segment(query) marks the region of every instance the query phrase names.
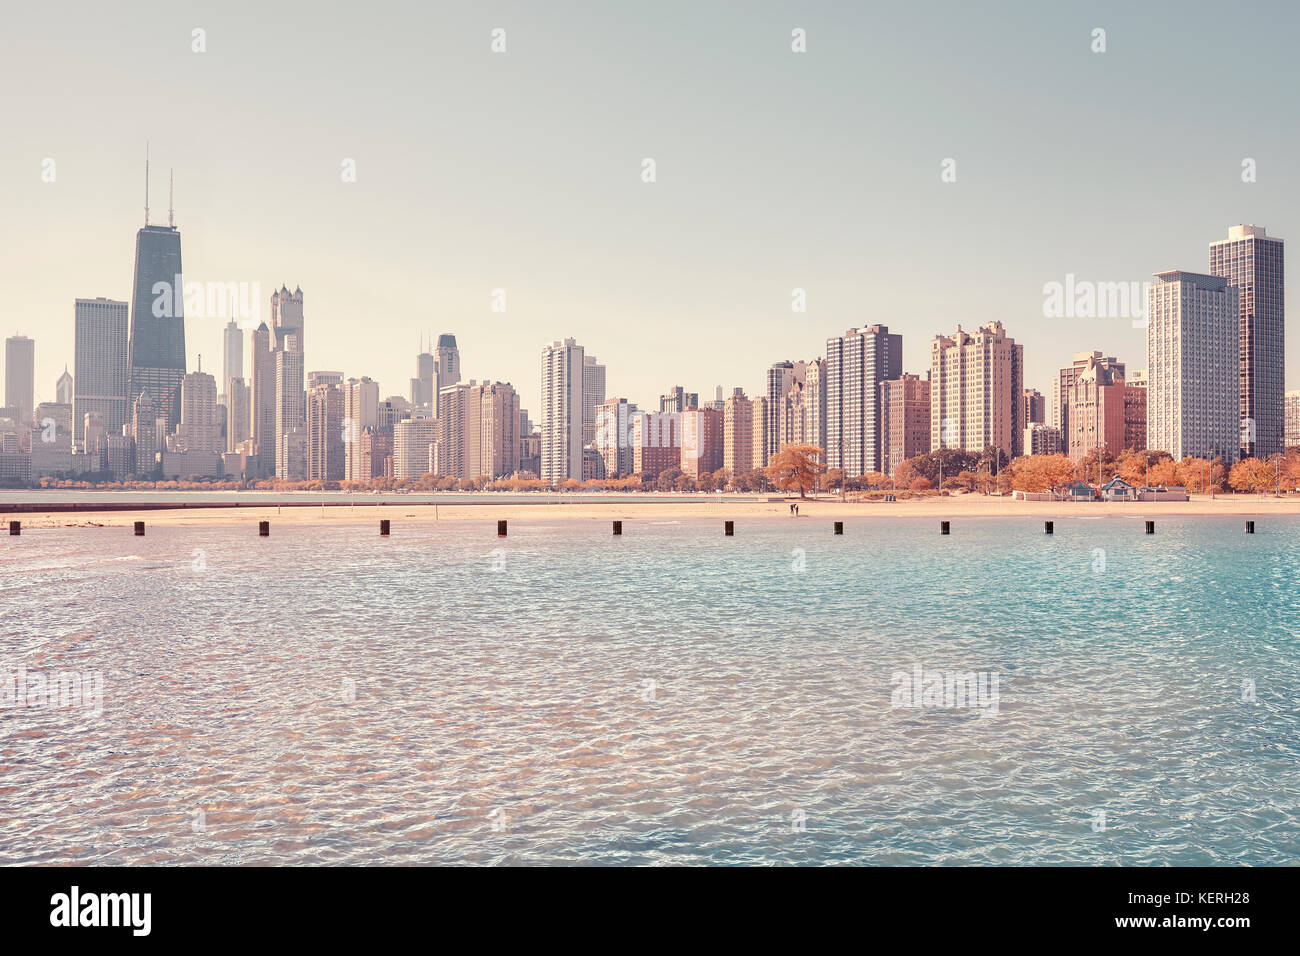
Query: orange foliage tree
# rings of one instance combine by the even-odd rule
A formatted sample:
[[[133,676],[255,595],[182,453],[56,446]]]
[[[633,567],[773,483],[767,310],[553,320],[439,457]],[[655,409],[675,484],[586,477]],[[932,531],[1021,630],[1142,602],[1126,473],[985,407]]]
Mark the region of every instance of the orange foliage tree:
[[[824,452],[820,447],[809,444],[791,444],[783,446],[770,460],[766,470],[767,477],[779,490],[786,491],[798,490],[801,498],[806,497],[807,493],[815,487],[820,476],[825,473]]]

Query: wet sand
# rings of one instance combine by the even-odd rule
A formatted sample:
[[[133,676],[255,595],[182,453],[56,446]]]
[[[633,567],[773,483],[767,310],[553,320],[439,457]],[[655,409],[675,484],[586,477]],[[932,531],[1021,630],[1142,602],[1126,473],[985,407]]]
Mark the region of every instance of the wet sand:
[[[1270,495],[1195,496],[1188,502],[1026,502],[1007,497],[972,495],[918,498],[893,502],[820,499],[774,501],[732,500],[724,496],[703,501],[697,496],[642,498],[630,495],[626,501],[590,502],[578,495],[498,504],[386,504],[263,506],[213,508],[195,507],[137,511],[4,513],[0,504],[0,520],[19,519],[24,528],[75,527],[129,527],[138,519],[150,526],[244,526],[268,519],[274,525],[373,523],[385,518],[395,522],[457,522],[587,520],[789,518],[789,503],[799,502],[800,519],[923,517],[954,519],[989,517],[1069,518],[1073,517],[1150,518],[1181,516],[1239,516],[1300,515],[1300,496],[1279,499]]]

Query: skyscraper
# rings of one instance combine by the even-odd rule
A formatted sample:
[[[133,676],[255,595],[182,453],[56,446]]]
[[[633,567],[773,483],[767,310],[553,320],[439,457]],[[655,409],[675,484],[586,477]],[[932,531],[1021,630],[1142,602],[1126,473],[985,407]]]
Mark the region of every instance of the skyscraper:
[[[345,477],[344,409],[344,389],[338,384],[331,382],[314,385],[307,393],[307,478],[311,480],[330,481],[340,481]]]
[[[847,331],[844,336],[828,338],[826,358],[826,460],[828,468],[842,468],[848,478],[883,470],[880,413],[880,383],[902,375],[902,335],[889,332],[888,327],[879,324]],[[769,418],[773,414],[769,395]]]
[[[583,380],[583,446],[594,443],[596,428],[596,407],[605,401],[606,389],[606,369],[594,356],[584,355]]]
[[[904,460],[930,452],[930,382],[916,375],[904,373],[901,377],[881,382],[881,419],[882,473],[892,476]]]
[[[680,467],[684,473],[694,479],[713,473],[722,468],[724,463],[724,412],[714,408],[691,408],[681,414],[681,448]]]
[[[636,405],[624,398],[606,399],[596,407],[594,445],[604,460],[606,478],[616,478],[631,475],[633,466],[632,429],[632,418],[638,410]]]
[[[583,394],[584,348],[571,338],[545,346],[542,353],[541,400],[541,480],[549,482],[561,482],[571,478],[581,481],[583,461]]]
[[[129,303],[103,298],[75,299],[74,392],[74,420],[75,440],[84,441],[85,416],[92,412],[99,414],[106,428],[119,428],[128,421],[129,402],[139,395],[139,391],[128,396],[130,362]]]
[[[633,469],[635,474],[652,480],[665,470],[680,468],[681,461],[681,413],[680,412],[638,413],[632,416]]]
[[[155,402],[145,389],[132,403],[131,420],[131,431],[135,446],[135,467],[137,475],[148,478],[157,471],[157,453],[159,449],[159,437],[157,433],[158,413]]]
[[[307,444],[305,432],[306,416],[304,378],[304,357],[295,334],[291,333],[284,338],[284,348],[274,353],[276,477],[289,480],[303,480],[306,476],[306,456]]]
[[[228,382],[231,378],[243,378],[243,363],[244,343],[242,330],[232,318],[223,329],[223,352],[222,375],[220,382],[220,394],[225,396]]]
[[[1129,374],[1124,383],[1124,416],[1125,426],[1123,447],[1127,449],[1144,450],[1148,448],[1147,439],[1147,383],[1146,372],[1137,371]]]
[[[250,437],[250,407],[251,391],[246,380],[240,377],[236,377],[226,380],[226,430],[227,434],[226,451],[233,453],[237,451],[239,445]]]
[[[464,411],[465,450],[462,465],[462,478],[476,478],[482,476],[489,478],[505,477],[517,471],[519,466],[519,432],[520,412],[518,396],[510,383],[471,383],[468,391]]]
[[[264,321],[252,335],[251,433],[257,452],[257,474],[261,477],[268,477],[276,473],[276,436],[275,351],[272,346],[273,334]]]
[[[1125,418],[1126,392],[1123,365],[1094,352],[1075,376],[1065,394],[1064,408],[1069,430],[1062,435],[1069,457],[1076,462],[1098,451],[1117,456],[1125,448],[1126,426]]]
[[[435,414],[436,410],[437,370],[437,359],[434,354],[427,352],[421,352],[417,357],[417,376],[411,380],[411,404],[427,406],[431,415]]]
[[[1211,458],[1222,456],[1228,465],[1236,461],[1243,441],[1239,410],[1240,368],[1238,344],[1240,313],[1237,288],[1225,278],[1175,270],[1157,274],[1148,294],[1147,359],[1147,447],[1169,452],[1176,461],[1188,456]]]
[[[128,395],[136,396],[147,389],[157,402],[160,416],[166,418],[168,431],[174,430],[180,418],[180,387],[186,371],[184,312],[184,290],[180,232],[173,226],[152,226],[148,221],[146,195],[146,223],[137,233],[134,267],[129,350],[130,364]]]
[[[1126,366],[1113,357],[1107,357],[1100,351],[1074,352],[1071,364],[1059,368],[1053,395],[1053,422],[1060,431],[1068,453],[1071,435],[1075,433],[1070,420],[1069,398],[1076,380],[1089,367],[1094,366],[1101,367],[1103,378],[1108,379],[1113,374],[1122,379],[1126,377]]]
[[[75,400],[75,382],[73,376],[69,373],[65,363],[65,369],[56,382],[56,402],[60,404],[73,405]]]
[[[215,378],[210,374],[197,371],[183,376],[180,394],[180,417],[176,435],[185,452],[207,454],[216,454],[220,452],[220,434],[217,413],[217,394]]]
[[[827,409],[826,370],[826,360],[819,358],[808,362],[805,374],[805,387],[803,396],[805,420],[804,438],[808,443],[825,450],[827,445],[826,430]]]
[[[443,388],[458,383],[461,377],[461,366],[459,352],[454,334],[444,333],[439,335],[436,351],[436,386],[433,397],[430,401],[430,412],[436,417],[440,412],[437,406],[438,396]]]
[[[438,437],[438,421],[432,418],[402,420],[396,423],[393,430],[393,474],[396,479],[419,478],[429,472],[430,451]]]
[[[723,420],[723,466],[734,479],[753,470],[754,427],[753,404],[741,388],[735,388],[732,395],[724,401]]]
[[[763,425],[765,440],[765,452],[768,459],[777,453],[785,442],[782,439],[781,419],[788,393],[796,386],[802,387],[805,379],[806,363],[800,362],[781,361],[773,364],[767,371],[766,382],[767,418]]]
[[[958,327],[955,336],[937,336],[931,343],[931,449],[949,448],[977,452],[995,445],[1010,459],[1022,455],[1024,433],[1023,370],[1023,347],[1007,336],[1001,322],[992,322],[971,335]]]
[[[6,339],[5,384],[5,405],[18,410],[20,424],[30,425],[33,419],[35,406],[34,395],[34,340],[24,336],[16,335]]]
[[[698,393],[687,393],[682,386],[673,386],[668,393],[660,396],[660,413],[679,413],[690,407],[698,407],[699,403]]]
[[[1023,392],[1024,396],[1024,420],[1027,426],[1037,423],[1046,423],[1046,400],[1044,395],[1036,389],[1025,388]]]
[[[1286,392],[1284,397],[1285,407],[1285,444],[1286,448],[1300,447],[1300,390],[1291,390]]]
[[[272,328],[274,336],[273,350],[284,350],[289,336],[296,336],[298,352],[304,351],[304,320],[303,293],[300,287],[291,292],[283,284],[281,290],[272,294],[270,305]]]
[[[1282,239],[1267,236],[1265,228],[1252,225],[1231,226],[1227,239],[1209,243],[1209,274],[1224,277],[1238,292],[1239,425],[1242,457],[1264,458],[1284,451],[1284,244]]]
[[[345,388],[344,401],[345,478],[349,480],[366,480],[376,476],[370,472],[363,459],[363,450],[360,438],[367,430],[379,427],[379,384],[368,377],[349,379]],[[391,422],[388,427],[391,432]]]

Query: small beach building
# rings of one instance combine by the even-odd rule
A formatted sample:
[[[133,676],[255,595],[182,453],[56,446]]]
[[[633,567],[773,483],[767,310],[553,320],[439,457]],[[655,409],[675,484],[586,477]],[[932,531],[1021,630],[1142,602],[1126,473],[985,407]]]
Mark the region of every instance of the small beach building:
[[[1062,493],[1063,499],[1069,501],[1091,501],[1096,500],[1096,492],[1092,485],[1076,480],[1064,486]]]
[[[1112,480],[1101,486],[1100,491],[1103,499],[1109,501],[1136,501],[1137,488],[1116,474]]]

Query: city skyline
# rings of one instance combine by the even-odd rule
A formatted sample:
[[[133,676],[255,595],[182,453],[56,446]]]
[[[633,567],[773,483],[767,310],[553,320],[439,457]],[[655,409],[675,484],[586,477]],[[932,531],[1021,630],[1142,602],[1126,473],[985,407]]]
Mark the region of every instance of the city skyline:
[[[73,298],[128,300],[120,233],[140,226],[143,145],[150,139],[155,169],[176,169],[176,224],[185,233],[187,280],[259,284],[264,294],[290,281],[312,293],[312,366],[356,370],[380,381],[385,394],[406,394],[413,346],[423,329],[454,329],[470,362],[463,377],[515,382],[523,407],[538,407],[535,349],[547,339],[576,337],[612,369],[607,392],[647,403],[665,384],[644,362],[643,328],[691,346],[654,356],[691,390],[763,392],[762,373],[776,357],[808,358],[830,334],[880,321],[904,336],[903,369],[919,373],[932,335],[1002,320],[1026,347],[1026,384],[1043,389],[1061,357],[1087,347],[1134,359],[1145,337],[1127,317],[1070,320],[1043,316],[1043,285],[1075,276],[1090,282],[1143,282],[1169,268],[1204,268],[1206,246],[1230,223],[1263,223],[1284,239],[1300,214],[1294,177],[1282,159],[1296,148],[1294,132],[1267,119],[1283,108],[1281,29],[1249,38],[1259,93],[1241,105],[1217,79],[1229,67],[1182,55],[1187,45],[1231,44],[1250,30],[1243,22],[1185,15],[1173,31],[1157,10],[1025,11],[1011,23],[959,9],[937,25],[918,12],[762,11],[743,19],[668,4],[647,17],[626,65],[610,53],[610,40],[633,28],[615,11],[534,10],[510,4],[487,15],[454,7],[433,19],[411,7],[378,12],[345,55],[334,38],[313,36],[312,50],[276,42],[283,15],[226,11],[207,19],[205,52],[191,50],[194,25],[168,10],[140,22],[134,48],[148,48],[170,82],[159,90],[152,63],[104,41],[64,36],[49,12],[21,11],[6,62],[46,77],[52,95],[94,70],[112,70],[104,93],[139,92],[151,98],[109,122],[81,102],[51,121],[28,100],[13,103],[13,147],[0,161],[13,256],[0,266],[19,332],[37,340],[36,401],[49,401],[73,341],[64,316]],[[212,123],[159,127],[158,114],[176,108],[248,128],[274,114],[311,121],[302,138],[256,160],[211,149]],[[436,83],[444,70],[482,95],[484,119],[444,111],[414,131],[403,119],[418,103],[394,78]],[[922,37],[948,54],[942,70],[883,101],[860,92],[880,75],[910,75],[904,53],[881,36]],[[216,370],[228,315],[186,319],[187,369],[204,353]],[[244,59],[280,62],[298,78],[268,96],[236,67]],[[329,77],[319,63],[357,61],[390,93],[364,112],[353,70]],[[621,72],[673,61],[678,81],[627,87]],[[107,11],[88,11],[89,34],[111,39],[121,28]],[[1217,136],[1211,115],[1229,107],[1246,138]],[[91,163],[66,130],[84,129],[102,144]],[[726,148],[708,136],[720,112],[734,129]],[[1163,97],[1159,114],[1132,106],[1144,93]],[[490,32],[507,30],[507,52],[491,53]],[[792,29],[807,30],[807,53],[791,51]],[[1164,146],[1153,156],[1132,149],[1155,134]],[[1091,30],[1107,29],[1107,50],[1093,53]],[[356,160],[356,182],[341,182],[341,162]],[[1060,120],[1021,128],[1045,107]],[[656,160],[656,182],[642,182],[643,159]],[[807,312],[791,311],[793,290],[804,291]],[[56,162],[54,181],[41,180],[43,158]],[[947,158],[955,158],[955,182],[940,179]],[[503,290],[506,312],[493,312],[494,290]],[[1160,204],[1171,196],[1196,195],[1195,203]],[[1009,66],[989,73],[989,56]],[[1258,176],[1243,182],[1247,158]],[[1293,354],[1288,382],[1300,381]]]

